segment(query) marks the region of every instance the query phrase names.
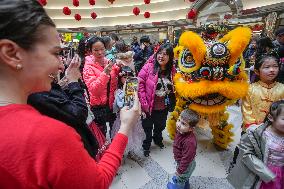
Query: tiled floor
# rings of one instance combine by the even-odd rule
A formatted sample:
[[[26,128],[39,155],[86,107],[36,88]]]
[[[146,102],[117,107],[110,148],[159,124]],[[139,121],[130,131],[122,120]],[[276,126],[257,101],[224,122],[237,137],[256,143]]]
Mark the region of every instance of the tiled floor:
[[[165,189],[168,181],[171,178],[175,171],[175,166],[172,151],[172,141],[167,136],[166,130],[163,132],[165,148],[161,150],[156,146],[152,145],[151,150],[151,154],[147,158],[143,156],[142,151],[137,153],[135,160],[132,160],[128,158],[124,158],[124,162],[112,184],[111,189]],[[235,134],[235,141],[231,146],[229,150],[223,151],[218,151],[212,143],[210,129],[196,129],[196,135],[198,139],[198,144],[196,160],[197,166],[190,179],[191,189],[230,189],[232,188],[225,178],[226,178],[226,172],[230,163],[235,146],[239,140],[240,136],[241,115],[240,108],[235,106],[227,108],[230,113],[229,123],[230,122],[234,123],[235,127],[233,130]]]

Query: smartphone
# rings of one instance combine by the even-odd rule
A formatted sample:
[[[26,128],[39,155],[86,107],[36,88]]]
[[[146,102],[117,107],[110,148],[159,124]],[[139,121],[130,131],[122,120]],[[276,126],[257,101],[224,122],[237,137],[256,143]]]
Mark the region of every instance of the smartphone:
[[[129,77],[126,79],[125,88],[125,93],[124,102],[124,106],[127,106],[131,108],[133,107],[135,97],[135,93],[137,93],[138,89],[138,78],[136,77]]]

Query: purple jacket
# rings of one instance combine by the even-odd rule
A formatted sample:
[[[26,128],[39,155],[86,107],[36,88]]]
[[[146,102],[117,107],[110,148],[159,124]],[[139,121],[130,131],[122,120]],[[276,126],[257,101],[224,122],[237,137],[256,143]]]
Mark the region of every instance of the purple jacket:
[[[177,131],[176,134],[173,145],[173,148],[174,158],[179,164],[177,171],[179,174],[183,174],[187,169],[190,164],[194,159],[196,154],[197,144],[196,138],[193,132],[182,134]]]
[[[154,73],[154,69],[155,59],[153,54],[148,60],[141,70],[138,75],[139,83],[139,87],[138,94],[142,109],[142,111],[151,114],[154,105],[155,93],[158,80],[158,74],[156,74]],[[173,82],[173,77],[176,72],[176,71],[173,65],[173,67],[171,77]]]

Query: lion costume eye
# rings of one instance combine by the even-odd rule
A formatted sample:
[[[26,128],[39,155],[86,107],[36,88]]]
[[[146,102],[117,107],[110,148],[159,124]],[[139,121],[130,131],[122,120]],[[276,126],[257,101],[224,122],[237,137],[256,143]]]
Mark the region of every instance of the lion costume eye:
[[[196,66],[193,56],[189,50],[188,49],[184,49],[181,55],[180,60],[182,66],[186,68],[194,68],[192,67]]]

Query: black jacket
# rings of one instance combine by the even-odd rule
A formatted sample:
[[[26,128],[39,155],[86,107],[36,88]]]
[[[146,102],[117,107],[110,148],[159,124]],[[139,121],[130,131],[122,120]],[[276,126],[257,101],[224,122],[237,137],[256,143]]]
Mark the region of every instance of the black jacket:
[[[87,126],[86,121],[88,114],[88,110],[84,95],[84,91],[78,82],[74,82],[67,85],[69,87],[65,90],[62,89],[60,85],[52,83],[52,87],[50,92],[45,92],[35,93],[29,96],[28,103],[34,107],[43,114],[65,123],[75,129],[82,139],[85,148],[94,159],[98,149],[98,144],[96,140],[91,132]]]

